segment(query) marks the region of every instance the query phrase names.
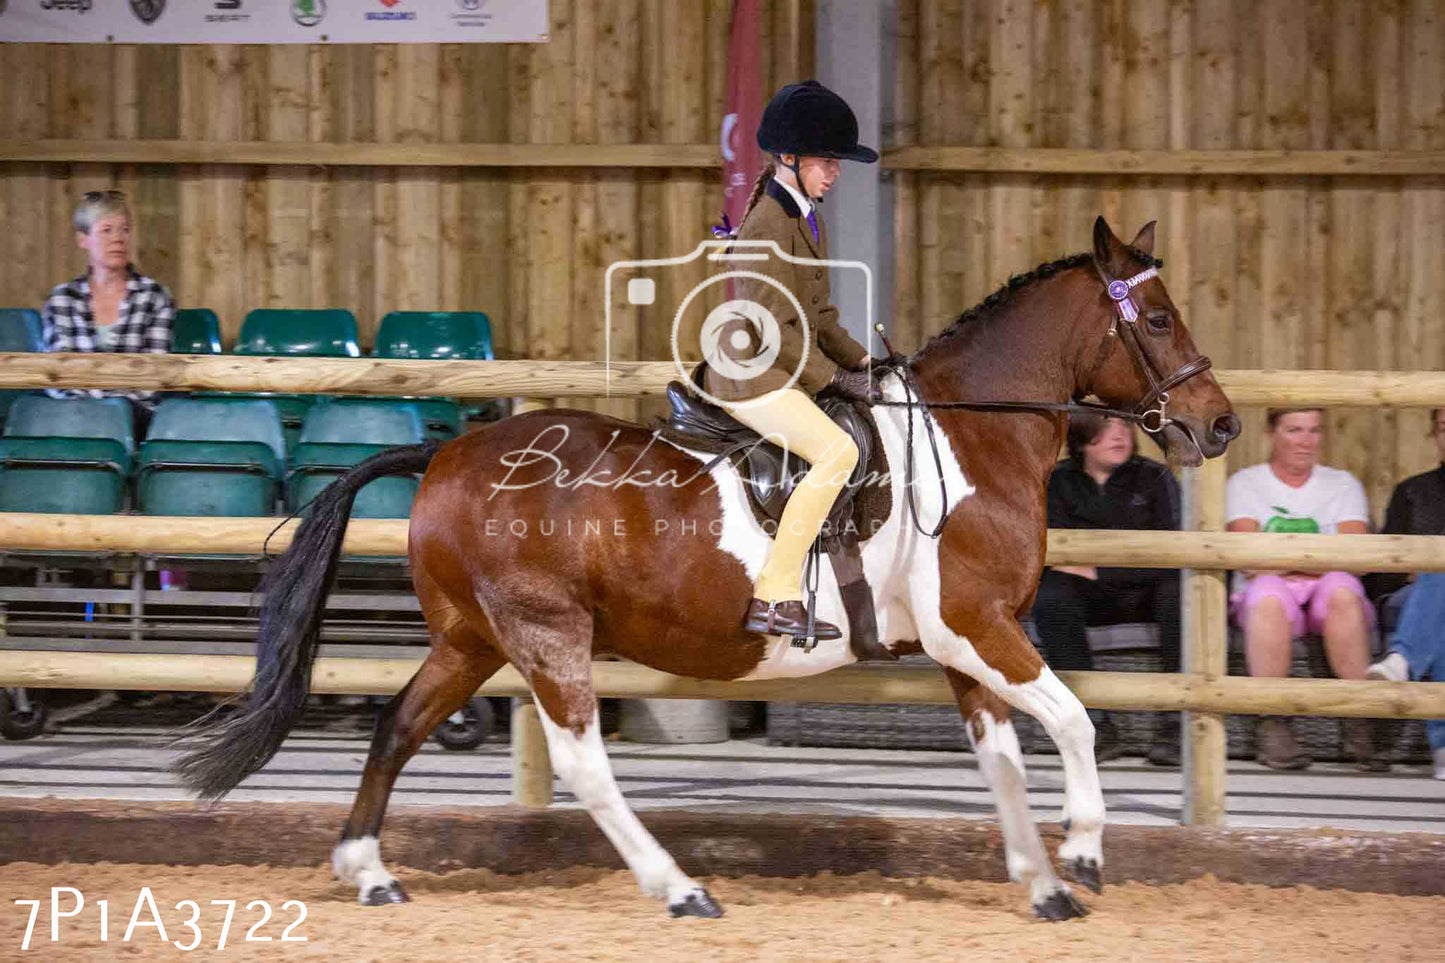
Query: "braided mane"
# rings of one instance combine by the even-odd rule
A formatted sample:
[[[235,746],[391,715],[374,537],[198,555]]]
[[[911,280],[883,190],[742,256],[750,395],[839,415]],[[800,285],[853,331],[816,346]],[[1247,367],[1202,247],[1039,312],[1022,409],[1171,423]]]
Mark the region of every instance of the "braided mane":
[[[999,315],[1016,298],[1017,294],[1037,281],[1047,279],[1062,271],[1090,265],[1093,258],[1091,254],[1083,253],[1069,256],[1042,264],[1030,272],[1011,276],[1006,284],[991,294],[978,304],[964,311],[946,328],[931,338],[917,354],[921,356],[956,335],[965,325]],[[1153,257],[1132,246],[1125,246],[1125,250],[1131,258],[1144,267],[1162,268],[1164,261]]]

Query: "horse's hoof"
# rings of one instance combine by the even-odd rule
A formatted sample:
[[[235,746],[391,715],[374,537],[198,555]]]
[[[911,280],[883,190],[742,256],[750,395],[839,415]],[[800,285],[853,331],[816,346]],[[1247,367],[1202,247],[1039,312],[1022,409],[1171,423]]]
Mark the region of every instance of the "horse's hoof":
[[[721,918],[724,914],[723,908],[710,895],[705,889],[700,888],[689,893],[681,902],[669,905],[669,914],[674,918],[689,916],[704,918]]]
[[[1066,891],[1061,889],[1056,891],[1044,900],[1034,905],[1035,914],[1041,919],[1048,921],[1060,921],[1077,918],[1082,918],[1088,914],[1088,910]]]
[[[367,906],[380,906],[410,902],[410,900],[398,882],[394,881],[388,885],[377,885],[368,890],[361,902]]]
[[[1080,857],[1065,866],[1065,870],[1068,877],[1073,881],[1087,888],[1096,894],[1102,894],[1103,886],[1099,865],[1096,860]]]

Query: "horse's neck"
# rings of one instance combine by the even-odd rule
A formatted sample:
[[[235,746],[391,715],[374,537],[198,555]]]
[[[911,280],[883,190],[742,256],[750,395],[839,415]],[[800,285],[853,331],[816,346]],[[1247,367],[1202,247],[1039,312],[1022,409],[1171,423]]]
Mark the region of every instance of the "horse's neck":
[[[918,358],[913,367],[922,393],[929,401],[1022,402],[1065,403],[1074,395],[1075,368],[1071,338],[1075,311],[1065,273],[1023,291],[996,317],[967,322],[964,328]],[[1016,458],[1023,454],[1043,479],[1058,457],[1067,421],[1062,414],[957,410],[935,412],[938,420],[962,456],[982,446],[1005,446]]]

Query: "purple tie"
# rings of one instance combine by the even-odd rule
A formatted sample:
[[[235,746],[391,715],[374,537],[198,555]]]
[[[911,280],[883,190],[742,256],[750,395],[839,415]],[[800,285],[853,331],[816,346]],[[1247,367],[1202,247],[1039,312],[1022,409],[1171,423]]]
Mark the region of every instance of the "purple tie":
[[[807,221],[811,228],[815,243],[819,240],[819,234],[815,211],[810,210],[807,215]]]

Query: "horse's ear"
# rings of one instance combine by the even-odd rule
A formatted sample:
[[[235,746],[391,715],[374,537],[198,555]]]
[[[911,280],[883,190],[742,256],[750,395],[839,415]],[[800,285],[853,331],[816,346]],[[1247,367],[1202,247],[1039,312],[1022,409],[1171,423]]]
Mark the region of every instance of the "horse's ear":
[[[1149,221],[1140,231],[1132,243],[1132,246],[1152,258],[1154,249],[1156,221]]]
[[[1114,260],[1116,252],[1121,245],[1102,216],[1096,218],[1093,233],[1094,257],[1101,268],[1107,269]]]

